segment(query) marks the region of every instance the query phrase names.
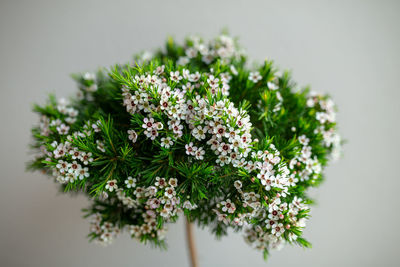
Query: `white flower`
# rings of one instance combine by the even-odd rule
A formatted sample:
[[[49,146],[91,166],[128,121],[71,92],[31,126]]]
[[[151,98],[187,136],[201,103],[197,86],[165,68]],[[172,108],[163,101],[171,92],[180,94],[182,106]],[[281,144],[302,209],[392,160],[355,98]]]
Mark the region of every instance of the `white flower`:
[[[173,187],[176,187],[178,184],[178,180],[175,178],[170,178],[168,184]]]
[[[91,81],[95,80],[96,76],[94,73],[86,72],[85,72],[82,77],[83,79],[87,81]]]
[[[224,155],[219,155],[217,160],[216,161],[217,164],[220,164],[220,166],[223,166],[230,163],[231,159],[231,158]]]
[[[161,138],[161,146],[167,148],[167,149],[171,147],[170,146],[174,145],[173,144],[173,142],[170,137],[165,137],[167,138],[162,137],[164,138]]]
[[[107,189],[111,192],[114,190],[118,189],[117,182],[115,179],[113,180],[107,181],[107,183],[105,187]]]
[[[183,204],[183,208],[190,210],[196,209],[197,207],[197,205],[196,204],[192,204],[189,200],[186,200]]]
[[[302,135],[298,137],[299,142],[303,145],[307,145],[309,142],[310,141],[309,138],[308,138],[304,135]]]
[[[215,127],[214,128],[214,134],[215,134],[217,138],[221,138],[226,136],[226,127],[221,124],[220,124]]]
[[[230,201],[232,200],[228,199],[226,201],[222,201],[221,203],[222,207],[222,210],[223,212],[234,213],[234,212],[236,209],[235,204]]]
[[[328,119],[328,114],[323,112],[317,112],[316,115],[316,119],[322,124],[324,124]]]
[[[148,117],[144,118],[144,119],[142,127],[148,131],[151,131],[153,129],[154,125],[154,119],[152,118],[146,118]]]
[[[148,197],[150,197],[155,196],[158,190],[157,191],[157,187],[153,186],[149,186],[151,187],[146,188],[145,196]]]
[[[209,64],[213,61],[214,58],[212,54],[205,54],[207,55],[203,55],[202,60],[204,63]]]
[[[190,74],[190,71],[186,69],[183,69],[182,71],[182,75],[184,79],[188,79]]]
[[[56,127],[56,129],[60,135],[67,135],[69,131],[70,127],[64,124],[59,125],[61,126]]]
[[[149,131],[145,130],[144,132],[146,136],[147,137],[151,139],[152,140],[154,140],[159,134],[157,130],[155,129],[153,129]]]
[[[277,210],[273,210],[269,215],[268,213],[268,218],[272,220],[278,220],[280,218],[281,212],[280,214]]]
[[[141,233],[140,228],[138,225],[130,225],[129,227],[129,231],[132,236],[135,237],[140,237]]]
[[[170,198],[170,199],[176,195],[176,193],[173,187],[167,187],[165,190],[165,191],[164,195],[169,198]]]
[[[127,132],[129,136],[128,135],[129,140],[130,140],[134,143],[136,142],[137,138],[137,133],[133,130],[128,130]]]
[[[197,147],[193,146],[193,142],[189,142],[191,143],[185,145],[186,150],[186,154],[189,155],[195,155],[195,153],[197,149]]]
[[[137,198],[141,198],[143,197],[145,192],[144,188],[140,187],[136,187],[135,192],[134,190],[134,194]]]
[[[126,181],[125,179],[125,183],[127,186],[127,188],[134,188],[136,185],[136,181],[138,181],[134,178],[130,177],[128,177]]]
[[[227,215],[223,213],[218,212],[218,210],[213,210],[216,214],[217,215],[217,219],[218,221],[222,221],[224,224],[228,225]]]
[[[157,67],[155,71],[154,70],[154,74],[159,75],[163,74],[164,72],[165,66],[163,65],[158,67]]]
[[[79,159],[81,157],[81,153],[82,152],[78,151],[76,148],[72,150],[68,153],[71,155],[72,155],[72,159]]]
[[[281,223],[277,223],[279,224],[274,224],[272,227],[271,233],[278,237],[282,235],[285,230],[283,224]]]
[[[280,88],[274,83],[270,82],[269,83],[268,81],[267,85],[270,90],[276,90]]]
[[[144,93],[140,93],[139,91],[135,91],[134,95],[129,95],[131,94],[127,95],[131,97],[127,98],[128,104],[129,104],[134,108],[136,104],[137,105],[141,104],[143,102],[142,98],[146,98],[146,94]]]
[[[98,122],[92,124],[92,128],[93,128],[95,132],[100,132],[101,130],[99,127],[99,126],[101,122],[100,121],[96,121]]]
[[[84,163],[82,164],[87,165],[90,163],[88,162],[93,162],[92,154],[91,152],[85,153],[87,152],[83,152],[80,154],[80,158],[79,159]]]
[[[266,227],[267,229],[271,229],[276,223],[276,221],[271,219],[267,219],[266,221],[265,219]]]
[[[148,234],[152,231],[151,227],[147,224],[143,224],[141,227],[141,230],[143,234]]]
[[[240,180],[236,180],[234,183],[234,187],[238,190],[242,188],[242,184]]]
[[[231,144],[223,143],[222,142],[218,148],[218,150],[222,155],[226,155],[232,151],[232,149],[231,151],[232,146]]]
[[[176,62],[177,65],[185,65],[189,63],[189,58],[187,57],[180,57]]]
[[[156,177],[156,181],[155,186],[162,188],[167,186],[167,182],[166,182],[165,178]]]
[[[183,128],[183,124],[182,126],[178,120],[175,124],[171,124],[170,126],[176,136],[178,137],[182,136],[183,132],[182,130]]]
[[[77,119],[72,117],[69,117],[65,118],[65,120],[68,124],[72,124],[76,122]]]
[[[163,110],[167,109],[170,105],[171,106],[172,103],[169,101],[167,100],[169,99],[161,99],[160,102],[160,108]]]
[[[288,235],[289,241],[292,242],[296,240],[297,240],[298,236],[292,232],[291,231]]]
[[[192,58],[196,57],[198,52],[195,48],[191,47],[187,48],[185,51],[185,55],[186,53],[187,57]]]
[[[160,205],[161,202],[160,201],[158,198],[152,198],[148,200],[146,204],[148,205],[153,209],[157,209]]]
[[[201,140],[206,138],[205,134],[208,130],[208,127],[207,126],[203,127],[199,125],[200,126],[198,126],[192,130],[192,134],[196,139]]]
[[[66,173],[64,177],[61,176],[57,178],[57,182],[58,181],[61,183],[65,183],[69,182],[73,183],[76,179],[76,177],[77,177],[75,173],[68,173],[70,172]]]
[[[160,122],[156,122],[154,125],[155,129],[160,130],[162,130],[164,127],[162,123]]]
[[[305,227],[306,225],[306,218],[303,218],[299,219],[299,220],[296,224],[296,226],[301,227]]]
[[[136,206],[137,204],[137,202],[131,198],[130,197],[126,197],[122,199],[122,203],[128,207],[128,208],[132,208]]]
[[[122,200],[126,197],[124,192],[123,189],[119,188],[116,190],[116,195],[120,201],[121,200]]]
[[[212,75],[211,74],[207,80],[207,83],[213,88],[214,88],[218,87],[219,83],[218,85],[219,80],[220,79],[216,78]]]
[[[269,176],[268,174],[266,175],[260,173],[256,176],[261,180],[261,184],[265,186],[265,190],[269,191],[269,189],[270,191],[273,184],[273,182],[275,177],[273,176]]]
[[[55,150],[53,152],[54,156],[56,159],[62,157],[66,154],[66,150],[64,146],[62,145],[64,144],[59,144]]]
[[[298,181],[298,179],[292,174],[288,179],[288,185],[291,186],[295,186]]]
[[[195,158],[198,160],[203,160],[204,158],[205,151],[204,150],[202,147],[199,147],[195,152]]]
[[[104,244],[104,245],[112,243],[113,239],[113,238],[112,234],[108,232],[103,232],[105,233],[102,233],[99,239],[100,244]]]
[[[244,224],[244,218],[242,217],[237,217],[233,219],[233,223],[239,226],[243,226]]]
[[[56,166],[56,168],[57,168],[59,172],[63,174],[64,173],[68,170],[68,163],[62,160],[59,160]]]
[[[172,105],[170,106],[169,106],[167,110],[169,117],[176,119],[180,119],[178,118],[180,117],[182,113],[182,109],[181,111],[179,105]]]
[[[61,113],[66,114],[67,112],[67,104],[68,104],[66,99],[64,98],[62,98],[58,100],[57,106],[57,110]]]
[[[80,180],[84,180],[82,179],[89,177],[90,175],[88,171],[88,169],[89,168],[85,167],[83,168],[82,168],[78,170],[77,171],[77,175]]]
[[[170,211],[167,209],[165,208],[161,210],[160,215],[165,218],[169,218],[170,216]]]
[[[209,140],[208,139],[207,144],[211,145],[211,147],[209,147],[213,150],[217,150],[219,146],[220,142],[220,140],[217,140],[215,136],[214,136]]]
[[[253,81],[251,82],[257,83],[260,79],[261,81],[262,77],[258,71],[256,72],[250,72],[249,76],[249,80]]]
[[[200,78],[201,76],[199,72],[194,73],[190,74],[188,78],[190,82],[197,82]]]
[[[72,174],[76,174],[81,168],[81,165],[79,164],[75,161],[72,161],[74,162],[68,164],[68,172]]]
[[[182,75],[181,77],[179,71],[173,72],[171,70],[170,75],[170,77],[172,81],[178,82],[182,79]]]
[[[308,107],[314,107],[317,101],[317,99],[312,97],[310,98],[308,98],[306,104]]]
[[[104,143],[99,140],[96,140],[97,148],[98,149],[103,152],[105,152]]]

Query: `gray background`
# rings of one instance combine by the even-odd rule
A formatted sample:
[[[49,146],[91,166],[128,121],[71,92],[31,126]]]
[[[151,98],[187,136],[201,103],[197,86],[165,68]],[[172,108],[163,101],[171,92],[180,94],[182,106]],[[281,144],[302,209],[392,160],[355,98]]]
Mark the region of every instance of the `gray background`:
[[[207,37],[215,36],[224,27],[228,27],[233,35],[240,37],[251,58],[259,61],[267,57],[273,59],[281,68],[293,70],[294,78],[302,85],[311,84],[313,89],[331,94],[340,108],[338,119],[341,133],[349,142],[344,148],[344,158],[327,169],[327,181],[312,194],[318,199],[318,206],[314,207],[305,235],[313,244],[313,249],[305,250],[298,247],[288,247],[279,252],[273,252],[267,266],[398,266],[399,240],[399,198],[397,194],[400,183],[398,171],[399,149],[399,113],[400,27],[400,2],[384,1],[139,1],[1,1],[0,5],[0,113],[1,119],[0,142],[0,257],[2,266],[188,266],[187,254],[182,220],[169,228],[169,252],[161,252],[131,240],[125,235],[106,249],[87,242],[88,224],[81,216],[80,210],[87,202],[84,197],[73,198],[56,194],[56,185],[39,173],[25,173],[25,164],[30,158],[27,147],[30,140],[30,127],[37,122],[37,116],[30,112],[32,102],[43,102],[48,92],[54,92],[59,96],[70,96],[77,89],[68,75],[73,72],[90,70],[129,60],[132,54],[140,50],[159,47],[169,33],[180,41],[186,34],[197,33]],[[207,230],[195,229],[201,266],[265,266],[260,253],[247,246],[240,235],[233,233],[228,237],[216,242]]]

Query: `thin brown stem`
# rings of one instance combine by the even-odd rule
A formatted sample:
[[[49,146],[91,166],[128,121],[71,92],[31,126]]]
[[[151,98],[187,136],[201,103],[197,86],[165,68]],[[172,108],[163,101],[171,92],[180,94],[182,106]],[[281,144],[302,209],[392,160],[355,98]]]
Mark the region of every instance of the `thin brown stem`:
[[[196,246],[195,244],[193,230],[193,224],[189,222],[188,218],[185,218],[186,228],[187,241],[189,250],[190,257],[191,267],[199,267],[198,262]]]

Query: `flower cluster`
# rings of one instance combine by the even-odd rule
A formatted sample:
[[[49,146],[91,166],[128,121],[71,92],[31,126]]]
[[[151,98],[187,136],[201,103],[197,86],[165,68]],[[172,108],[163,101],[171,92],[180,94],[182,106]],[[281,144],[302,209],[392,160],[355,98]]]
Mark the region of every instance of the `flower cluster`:
[[[177,185],[177,178],[170,178],[167,182],[166,178],[156,177],[156,185],[145,188],[137,188],[134,192],[136,197],[143,205],[144,211],[142,215],[143,219],[142,224],[129,225],[129,230],[132,236],[140,239],[143,235],[148,234],[162,240],[166,231],[165,227],[161,228],[157,227],[157,219],[159,216],[163,217],[167,221],[177,215],[177,213],[180,209],[180,199],[176,195],[175,189]]]
[[[149,117],[145,117],[141,125],[147,138],[154,140],[159,136],[159,132],[165,128],[164,124],[169,126],[165,131],[167,136],[161,138],[160,145],[168,149],[174,144],[173,140],[182,137],[184,128],[188,128],[197,143],[206,143],[211,150],[218,156],[217,163],[221,166],[231,163],[238,166],[243,158],[247,157],[252,139],[250,133],[251,127],[250,118],[244,110],[239,110],[226,98],[218,99],[218,94],[229,95],[229,81],[231,76],[227,73],[222,73],[217,76],[210,74],[190,73],[186,68],[181,71],[172,72],[168,75],[164,73],[165,66],[163,64],[160,69],[155,70],[153,76],[149,73],[135,77],[129,89],[129,83],[122,85],[123,103],[129,113],[142,112],[146,114],[152,114],[160,110],[167,119],[166,124]],[[186,153],[201,161],[204,157],[205,149],[201,145],[196,146],[191,142],[185,145]],[[203,98],[198,95],[193,95],[194,91],[198,92],[201,88],[210,94],[211,98]],[[157,92],[157,97],[153,99],[148,97],[151,92]],[[140,96],[137,101],[135,96]]]
[[[115,237],[117,237],[120,232],[119,228],[115,226],[111,223],[106,221],[103,221],[100,213],[97,213],[93,215],[90,223],[90,236],[95,236],[96,238],[97,243],[101,244],[102,245],[107,245],[111,243]]]
[[[252,142],[250,117],[245,110],[237,109],[229,99],[222,96],[230,93],[223,88],[229,88],[226,82],[230,80],[211,74],[197,72],[194,85],[189,78],[192,74],[185,69],[164,74],[165,66],[163,65],[152,74],[148,73],[134,76],[133,83],[126,83],[122,84],[123,103],[127,108],[128,113],[132,111],[131,105],[126,96],[144,95],[147,101],[146,108],[140,107],[134,111],[146,114],[161,114],[160,118],[165,118],[169,129],[164,129],[163,121],[157,121],[152,117],[144,117],[141,126],[144,130],[144,135],[153,141],[158,139],[160,131],[164,130],[166,137],[161,137],[160,144],[164,148],[168,149],[178,140],[182,137],[184,128],[188,130],[193,138],[191,142],[185,144],[185,154],[199,160],[204,160],[205,151],[212,151],[215,156],[215,163],[221,167],[228,166],[244,171],[249,176],[256,177],[264,190],[275,194],[270,200],[266,194],[263,199],[270,205],[267,213],[259,200],[260,196],[253,191],[244,192],[240,181],[236,181],[236,187],[241,195],[236,200],[224,199],[216,203],[213,209],[219,221],[227,225],[234,225],[238,227],[248,226],[250,222],[256,218],[263,221],[268,220],[263,236],[272,235],[275,243],[284,241],[281,236],[285,229],[277,219],[290,221],[285,227],[296,227],[294,217],[289,217],[297,213],[296,209],[280,198],[289,196],[289,188],[295,186],[298,180],[307,180],[311,174],[321,172],[320,163],[315,158],[311,159],[311,147],[307,146],[309,141],[304,135],[297,138],[303,147],[300,153],[290,161],[290,169],[284,162],[274,144],[270,143],[266,150],[254,151],[251,146]],[[249,79],[255,83],[261,80],[259,72],[250,74]],[[244,208],[248,211],[236,214],[236,206]],[[210,97],[201,97],[195,93],[203,91],[207,93]],[[278,90],[274,84],[268,83],[272,90]],[[152,93],[156,92],[154,99],[147,96]],[[291,232],[291,240],[295,240],[294,234]],[[298,168],[291,172],[295,164]],[[303,209],[309,210],[304,204]],[[298,162],[304,165],[299,166]]]
[[[332,147],[332,157],[335,159],[339,158],[340,154],[340,150],[341,140],[340,136],[335,129],[336,117],[335,105],[331,99],[325,96],[312,92],[307,100],[307,106],[311,108],[315,108],[316,112],[315,114],[315,118],[321,125],[313,131],[317,134],[319,133],[323,136],[324,145],[327,147]]]
[[[315,155],[312,159],[312,147],[309,145],[310,139],[304,135],[300,135],[298,139],[301,145],[301,152],[289,162],[289,167],[292,171],[292,175],[293,181],[297,181],[299,179],[303,181],[316,178],[322,172],[322,167]]]
[[[57,160],[52,169],[52,173],[58,182],[63,183],[73,182],[78,179],[82,180],[90,176],[89,171],[88,164],[93,161],[92,153],[88,152],[80,151],[77,147],[73,147],[69,141],[64,142],[58,144],[55,140],[51,145],[49,150],[43,147],[43,151],[47,156],[46,161],[52,161]]]
[[[75,123],[78,115],[78,111],[72,107],[68,105],[68,102],[63,98],[58,101],[56,108],[60,115],[60,117],[56,118],[51,118],[45,115],[41,116],[39,127],[41,135],[48,136],[54,132],[56,132],[61,135],[67,135],[70,131],[70,125]]]
[[[188,64],[191,60],[196,59],[206,64],[210,64],[216,60],[220,60],[227,64],[233,60],[239,58],[243,53],[238,47],[235,43],[234,39],[229,36],[224,34],[213,40],[206,42],[200,38],[196,36],[192,36],[188,38],[186,44],[184,48],[184,55],[178,58],[177,63],[179,65],[184,65]]]
[[[289,198],[288,188],[296,185],[290,179],[290,172],[286,165],[281,160],[279,151],[277,151],[274,145],[270,144],[267,150],[263,151],[252,152],[252,157],[253,161],[244,162],[243,169],[249,172],[255,174],[266,191],[271,192],[275,192],[269,197],[265,194],[262,200],[260,194],[250,191],[244,186],[240,180],[234,181],[234,186],[239,194],[235,202],[230,199],[219,202],[214,210],[219,220],[225,224],[239,227],[243,227],[246,231],[246,240],[251,240],[249,233],[259,233],[263,237],[257,241],[264,243],[257,247],[263,249],[271,247],[275,247],[274,243],[284,243],[283,232],[291,227],[297,227],[298,213],[297,207],[301,206],[301,210],[308,211],[308,207],[301,200],[295,197],[295,201],[288,202]],[[256,225],[257,232],[249,230],[256,226],[250,223],[255,220],[263,223]],[[241,213],[235,213],[237,204],[242,207]],[[291,237],[290,241],[297,239],[293,233],[289,233]],[[263,202],[268,205],[268,210],[263,206]],[[294,202],[298,206],[292,205]]]
[[[130,232],[131,236],[140,240],[144,236],[148,236],[162,240],[167,230],[165,226],[160,228],[157,223],[159,217],[162,217],[165,221],[173,220],[181,209],[180,199],[176,194],[176,189],[178,183],[176,178],[170,178],[156,177],[154,185],[147,187],[140,187],[136,185],[137,178],[128,177],[125,181],[125,185],[118,185],[116,180],[108,180],[105,188],[109,192],[102,197],[109,199],[113,198],[123,205],[127,209],[132,210],[141,210],[135,223],[131,222],[124,227]],[[109,243],[115,235],[116,231],[111,227],[100,227],[100,223],[107,226],[112,226],[113,224],[109,222],[101,220],[101,216],[97,212],[95,223],[91,225],[91,236],[101,243]],[[183,206],[189,209],[194,209],[196,206],[190,206],[190,203],[187,203]],[[104,231],[105,228],[109,231]],[[113,229],[112,231],[107,229]]]
[[[287,231],[287,240],[291,242],[296,241],[298,237],[292,230],[297,228],[300,229],[305,227],[305,221],[304,212],[309,208],[303,204],[302,199],[295,197],[290,203],[280,203],[278,199],[273,200],[267,212],[269,213],[261,211],[258,217],[260,220],[260,224],[256,225],[249,225],[245,231],[245,240],[256,248],[263,250],[267,248],[281,248],[286,241],[283,237]]]
[[[279,73],[268,60],[255,69],[248,69],[244,53],[230,36],[223,35],[208,42],[196,37],[187,38],[183,46],[168,40],[167,49],[153,54],[143,54],[134,64],[118,65],[111,69],[94,74],[86,73],[74,76],[81,93],[69,102],[51,97],[47,105],[34,107],[40,115],[39,125],[33,128],[34,147],[39,152],[30,166],[54,176],[64,191],[74,190],[86,194],[92,202],[86,213],[92,217],[90,238],[107,245],[121,231],[128,231],[133,238],[163,247],[168,223],[173,223],[181,215],[204,226],[210,226],[216,235],[226,234],[229,228],[243,232],[247,242],[267,255],[269,249],[295,243],[308,247],[309,243],[301,236],[309,215],[311,201],[306,189],[319,184],[324,178],[323,171],[331,156],[338,155],[341,142],[335,119],[335,104],[326,96],[310,93],[305,89],[296,90],[288,72]]]

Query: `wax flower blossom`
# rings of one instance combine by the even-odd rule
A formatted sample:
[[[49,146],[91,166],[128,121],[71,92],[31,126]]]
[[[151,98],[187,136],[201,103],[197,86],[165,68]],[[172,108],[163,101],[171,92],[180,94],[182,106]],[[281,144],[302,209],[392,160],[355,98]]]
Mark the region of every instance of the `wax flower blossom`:
[[[330,160],[340,155],[341,140],[336,123],[336,107],[330,97],[298,88],[291,78],[289,72],[280,72],[270,60],[257,65],[247,64],[247,58],[235,39],[223,34],[210,41],[197,37],[188,37],[182,45],[168,39],[165,50],[136,55],[134,61],[98,71],[73,75],[79,89],[79,97],[66,100],[50,96],[47,104],[33,108],[41,116],[38,125],[33,128],[33,147],[37,154],[30,164],[31,169],[40,170],[54,178],[63,191],[76,191],[89,197],[90,205],[85,211],[90,220],[90,239],[102,244],[110,244],[122,231],[142,242],[150,242],[158,246],[164,246],[168,224],[174,223],[181,215],[202,226],[209,226],[218,237],[232,229],[243,234],[247,243],[267,256],[270,250],[280,248],[286,244],[296,244],[307,247],[311,244],[302,236],[309,214],[312,201],[306,189],[319,185],[324,179],[324,169]]]

